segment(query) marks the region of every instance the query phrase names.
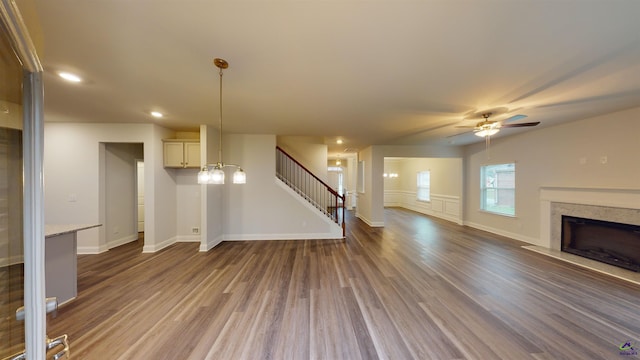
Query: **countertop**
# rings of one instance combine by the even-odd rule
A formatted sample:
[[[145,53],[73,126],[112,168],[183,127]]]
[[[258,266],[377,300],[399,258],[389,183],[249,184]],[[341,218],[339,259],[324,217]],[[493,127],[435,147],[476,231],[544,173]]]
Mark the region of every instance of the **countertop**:
[[[101,224],[45,224],[45,237],[50,237],[69,233],[92,228],[102,226]]]

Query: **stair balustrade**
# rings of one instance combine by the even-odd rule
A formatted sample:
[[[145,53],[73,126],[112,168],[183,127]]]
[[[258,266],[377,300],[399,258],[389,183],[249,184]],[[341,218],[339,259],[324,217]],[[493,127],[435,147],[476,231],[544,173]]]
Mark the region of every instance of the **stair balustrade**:
[[[276,147],[276,176],[288,186],[327,216],[337,224],[341,226],[343,231],[343,236],[345,236],[345,196],[340,194],[279,147]]]

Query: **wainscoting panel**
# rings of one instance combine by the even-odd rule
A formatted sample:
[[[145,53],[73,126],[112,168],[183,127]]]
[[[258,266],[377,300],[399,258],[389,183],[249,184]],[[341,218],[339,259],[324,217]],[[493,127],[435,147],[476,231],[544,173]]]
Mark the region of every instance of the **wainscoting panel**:
[[[444,201],[441,199],[433,198],[431,201],[431,209],[433,212],[440,213],[445,212],[443,211],[444,207]]]
[[[462,217],[460,203],[460,197],[447,195],[431,194],[431,201],[427,202],[417,200],[417,193],[412,191],[384,190],[384,207],[399,207],[404,208],[424,214],[448,220],[456,223],[462,225]]]

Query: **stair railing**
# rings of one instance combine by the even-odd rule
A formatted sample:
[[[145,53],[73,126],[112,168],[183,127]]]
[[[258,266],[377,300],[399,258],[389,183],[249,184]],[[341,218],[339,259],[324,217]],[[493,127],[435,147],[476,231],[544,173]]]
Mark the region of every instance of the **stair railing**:
[[[336,223],[342,227],[343,233],[345,237],[345,196],[340,194],[328,185],[296,160],[282,149],[276,146],[276,176],[282,181],[317,208]]]

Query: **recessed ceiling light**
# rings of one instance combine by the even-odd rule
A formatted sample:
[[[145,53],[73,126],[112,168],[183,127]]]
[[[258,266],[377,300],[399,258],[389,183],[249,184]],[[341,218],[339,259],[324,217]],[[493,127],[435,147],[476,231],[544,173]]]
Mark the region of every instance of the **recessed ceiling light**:
[[[80,77],[74,74],[66,72],[59,72],[58,75],[62,78],[68,81],[73,82],[81,82],[82,80]]]
[[[341,139],[339,139],[335,142],[338,144],[343,144],[343,140]]]
[[[158,118],[162,118],[164,115],[161,113],[157,111],[151,111],[150,114],[154,117]]]

